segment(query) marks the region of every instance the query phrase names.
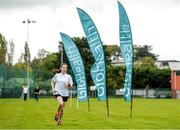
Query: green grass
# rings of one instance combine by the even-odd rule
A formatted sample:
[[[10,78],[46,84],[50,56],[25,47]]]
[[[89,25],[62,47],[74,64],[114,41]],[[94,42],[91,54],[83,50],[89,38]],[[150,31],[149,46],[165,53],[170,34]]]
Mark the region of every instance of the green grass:
[[[90,113],[87,107],[87,102],[79,102],[79,108],[77,109],[76,103],[76,99],[73,100],[71,108],[68,101],[65,108],[63,119],[63,126],[57,126],[54,120],[54,115],[56,111],[57,107],[57,101],[53,98],[46,99],[41,97],[39,102],[37,102],[33,99],[29,99],[25,102],[21,99],[0,99],[0,129],[55,129],[59,128],[64,129],[118,129],[126,129],[180,129],[180,100],[172,99],[140,99],[136,98],[133,102],[133,117],[130,117],[130,103],[125,102],[120,98],[113,98],[109,99],[110,116],[108,119],[106,111],[106,106],[105,102],[99,102],[95,99],[90,99]]]

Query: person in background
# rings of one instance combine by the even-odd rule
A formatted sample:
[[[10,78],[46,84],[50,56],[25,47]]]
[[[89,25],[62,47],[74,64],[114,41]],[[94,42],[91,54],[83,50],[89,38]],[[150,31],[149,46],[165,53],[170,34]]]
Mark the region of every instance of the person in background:
[[[29,88],[25,82],[23,85],[23,91],[24,97],[24,101],[28,100],[27,99],[28,90]]]
[[[38,97],[40,93],[39,92],[39,87],[37,86],[34,90],[34,97],[36,100],[37,102],[38,100],[39,97]]]

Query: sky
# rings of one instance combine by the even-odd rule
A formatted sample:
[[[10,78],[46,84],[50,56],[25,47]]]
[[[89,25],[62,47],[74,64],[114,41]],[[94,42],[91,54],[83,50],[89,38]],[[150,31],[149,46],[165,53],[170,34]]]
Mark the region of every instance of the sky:
[[[96,25],[100,35],[103,44],[114,44],[119,45],[119,23],[118,6],[116,0],[0,0],[0,32],[5,37],[7,41],[13,40],[15,46],[14,63],[16,63],[20,56],[24,51],[24,45],[27,38],[27,24],[23,24],[22,21],[29,19],[37,22],[35,23],[29,23],[29,46],[31,54],[32,59],[36,56],[39,49],[44,49],[49,52],[58,52],[58,43],[61,39],[59,33],[60,32],[65,33],[71,37],[80,37],[85,36],[77,11],[77,7],[81,8],[89,14]],[[125,8],[129,18],[131,26],[133,41],[133,45],[148,45],[152,46],[152,53],[159,55],[158,60],[180,60],[180,52],[178,46],[180,43],[180,14],[179,16],[180,8],[180,0],[119,0]]]

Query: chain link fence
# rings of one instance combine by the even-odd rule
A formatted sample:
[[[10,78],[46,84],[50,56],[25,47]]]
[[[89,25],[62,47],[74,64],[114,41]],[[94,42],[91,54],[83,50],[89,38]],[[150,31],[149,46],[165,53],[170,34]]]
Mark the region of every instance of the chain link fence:
[[[23,88],[22,87],[24,83],[27,83],[27,71],[26,69],[22,69],[15,67],[9,66],[4,64],[0,64],[0,97],[3,98],[17,98],[22,96],[22,92]],[[42,95],[51,95],[50,91],[51,87],[50,85],[50,81],[53,75],[51,72],[44,72],[40,70],[30,70],[29,73],[29,83],[30,81],[29,96],[32,97],[33,95],[33,91],[36,86],[38,86]]]

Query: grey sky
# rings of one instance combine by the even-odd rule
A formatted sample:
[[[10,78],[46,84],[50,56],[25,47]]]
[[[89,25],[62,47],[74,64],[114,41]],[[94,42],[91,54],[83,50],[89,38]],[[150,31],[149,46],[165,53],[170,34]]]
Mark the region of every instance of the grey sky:
[[[19,8],[24,8],[36,6],[64,6],[68,4],[70,4],[74,1],[79,1],[77,0],[0,0],[0,8],[8,9]],[[145,4],[143,5],[152,4],[150,5],[161,4],[163,7],[163,5],[172,6],[172,5],[177,6],[180,2],[179,0],[135,0],[131,1],[128,1],[134,4],[136,3]],[[102,3],[108,0],[103,0],[95,2],[95,3],[99,2],[97,3]],[[83,0],[78,0],[81,1]],[[113,0],[115,1],[117,0]]]
[[[39,6],[57,6],[62,5],[60,6],[66,5],[72,3],[72,1],[64,0],[0,0],[0,8],[7,9],[16,9],[29,8]]]
[[[33,58],[37,53],[37,49],[44,49],[48,51],[53,52],[58,51],[57,46],[60,39],[59,32],[63,32],[67,34],[72,37],[77,36],[85,36],[77,13],[76,7],[82,8],[84,10],[89,14],[95,23],[100,34],[102,41],[106,44],[115,44],[119,45],[119,22],[117,2],[116,0],[0,0],[0,32],[5,36],[7,40],[13,39],[14,43],[16,44],[15,51],[15,59],[17,60],[23,51],[24,46],[24,42],[26,39],[26,32],[27,30],[26,25],[22,24],[22,20],[31,19],[37,21],[36,24],[29,24],[30,49]],[[180,60],[180,55],[179,50],[177,47],[180,42],[179,36],[180,24],[180,19],[179,15],[180,9],[180,0],[121,0],[120,2],[122,3],[126,10],[130,20],[132,30],[133,42],[136,45],[141,45],[148,44],[153,46],[153,53],[160,55],[159,59],[170,60]],[[173,51],[170,54],[169,51]]]

